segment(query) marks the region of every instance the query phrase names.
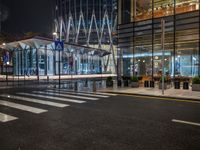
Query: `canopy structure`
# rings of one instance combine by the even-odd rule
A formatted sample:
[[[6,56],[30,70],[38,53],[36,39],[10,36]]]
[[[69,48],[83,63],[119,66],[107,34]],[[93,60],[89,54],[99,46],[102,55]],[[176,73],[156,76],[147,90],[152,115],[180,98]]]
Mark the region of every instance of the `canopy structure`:
[[[63,75],[71,75],[69,74],[77,75],[100,74],[104,73],[105,68],[104,57],[110,54],[110,52],[101,49],[78,45],[65,42],[62,51],[56,50],[55,45],[55,41],[51,39],[38,36],[37,36],[17,41],[8,43],[1,45],[1,48],[5,50],[10,51],[10,55],[8,52],[5,52],[4,57],[8,57],[4,63],[7,64],[7,60],[9,61],[8,64],[12,64],[13,68],[13,73],[16,75],[58,75],[59,73]]]
[[[4,44],[6,45],[1,45],[0,47],[4,49],[10,50],[21,49],[27,49],[31,47],[31,48],[40,49],[47,47],[47,49],[55,50],[55,44],[53,40],[48,38],[37,36],[34,37],[17,41],[8,43]],[[84,46],[75,44],[71,44],[66,42],[64,44],[64,51],[69,52],[77,52],[81,54],[85,54],[86,53],[94,55],[99,55],[97,56],[103,57],[107,55],[112,54],[106,50],[95,48]]]

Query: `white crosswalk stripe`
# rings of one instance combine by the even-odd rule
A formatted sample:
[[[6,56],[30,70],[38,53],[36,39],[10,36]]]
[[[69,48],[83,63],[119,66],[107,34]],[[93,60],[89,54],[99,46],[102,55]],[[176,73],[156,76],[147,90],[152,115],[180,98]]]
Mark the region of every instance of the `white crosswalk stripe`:
[[[107,98],[110,96],[101,95],[93,94],[89,93],[91,94],[87,93],[89,94],[85,93],[73,92],[69,91],[71,92],[64,90],[66,91],[60,91],[57,89],[53,89],[55,90],[47,90],[45,91],[51,92],[55,92],[56,91],[61,93],[72,94],[86,96],[88,96],[102,98]]]
[[[72,103],[84,103],[87,101],[78,100],[63,98],[52,96],[44,95],[36,94],[26,93],[20,92],[22,93],[17,93],[17,94],[25,96],[30,96],[42,98],[45,98],[57,101],[74,102]]]
[[[62,94],[48,91],[48,92],[34,91],[32,92],[34,93],[41,94],[45,94],[59,96],[67,97],[76,98],[87,100],[98,100],[98,98],[88,97],[82,96],[78,96],[66,94]]]
[[[0,100],[0,105],[9,107],[21,110],[26,111],[33,113],[39,114],[45,112],[47,112],[47,110],[37,108],[33,107],[20,104],[15,103],[2,100]]]
[[[60,107],[61,108],[69,106],[70,105],[58,103],[47,101],[42,100],[33,98],[29,98],[20,96],[16,96],[12,95],[3,94],[1,95],[0,96],[3,97],[11,99],[15,99],[21,101],[25,101],[35,103],[46,105],[57,107]]]
[[[7,122],[18,119],[17,117],[12,116],[2,113],[0,113],[0,122]]]
[[[117,96],[118,94],[109,93],[101,92],[97,92],[83,91],[78,91],[78,93],[82,93],[93,94],[103,95],[110,96]],[[58,89],[61,91],[67,91],[64,89]]]

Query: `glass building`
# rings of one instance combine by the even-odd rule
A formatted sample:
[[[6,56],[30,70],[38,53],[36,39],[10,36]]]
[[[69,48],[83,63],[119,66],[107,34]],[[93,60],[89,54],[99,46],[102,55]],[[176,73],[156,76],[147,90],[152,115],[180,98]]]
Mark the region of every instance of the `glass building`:
[[[102,70],[101,65],[103,57],[110,54],[110,53],[104,50],[77,45],[74,44],[64,43],[64,48],[61,52],[57,50],[55,44],[52,39],[37,36],[33,37],[9,43],[1,47],[1,48],[5,50],[2,60],[2,68],[7,69],[8,65],[13,67],[13,75],[24,76],[34,76],[39,78],[41,76],[50,76],[59,75],[59,70],[61,75],[80,75],[97,74],[101,74]],[[10,70],[5,70],[8,71]]]
[[[162,44],[161,46],[162,29],[164,30],[164,71],[165,75],[170,75],[171,77],[180,76],[188,76],[186,77],[200,76],[200,31],[199,33],[200,12],[199,8],[200,4],[199,0],[118,0],[118,64],[118,71],[119,75],[130,76],[134,75],[143,76],[150,76],[154,77],[162,74]],[[165,25],[161,28],[161,20],[164,19]]]
[[[76,44],[83,45],[90,47],[104,49],[112,54],[103,58],[102,64],[103,72],[107,73],[109,72],[116,73],[116,50],[117,40],[116,36],[117,18],[117,0],[55,0],[56,4],[55,11],[55,18],[54,22],[55,26],[54,32],[59,36],[57,38],[63,39],[67,42]]]

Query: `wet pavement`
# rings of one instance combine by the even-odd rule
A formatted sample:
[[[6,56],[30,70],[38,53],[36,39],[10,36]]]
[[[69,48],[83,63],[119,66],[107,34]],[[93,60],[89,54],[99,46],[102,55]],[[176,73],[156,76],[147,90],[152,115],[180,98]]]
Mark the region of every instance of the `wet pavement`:
[[[200,150],[199,140],[200,142],[200,103],[189,101],[182,102],[177,100],[169,101],[157,98],[130,96],[125,96],[117,94],[111,94],[98,92],[94,92],[87,90],[74,91],[74,88],[70,90],[70,85],[66,84],[62,89],[58,89],[56,85],[38,86],[34,88],[26,87],[17,88],[1,89],[0,100],[0,145],[2,150],[79,150],[156,150],[156,149],[163,150]]]

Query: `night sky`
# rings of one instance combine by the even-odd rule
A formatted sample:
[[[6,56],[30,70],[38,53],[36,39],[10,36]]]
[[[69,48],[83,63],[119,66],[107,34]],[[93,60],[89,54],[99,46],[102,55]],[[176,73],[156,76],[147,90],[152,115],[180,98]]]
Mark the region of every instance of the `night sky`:
[[[13,34],[20,34],[28,32],[36,32],[48,34],[50,35],[52,33],[53,17],[53,10],[52,12],[53,4],[53,0],[1,0],[1,3],[7,6],[9,9],[10,14],[8,19],[4,22],[2,24],[2,30],[3,32],[7,32]]]

